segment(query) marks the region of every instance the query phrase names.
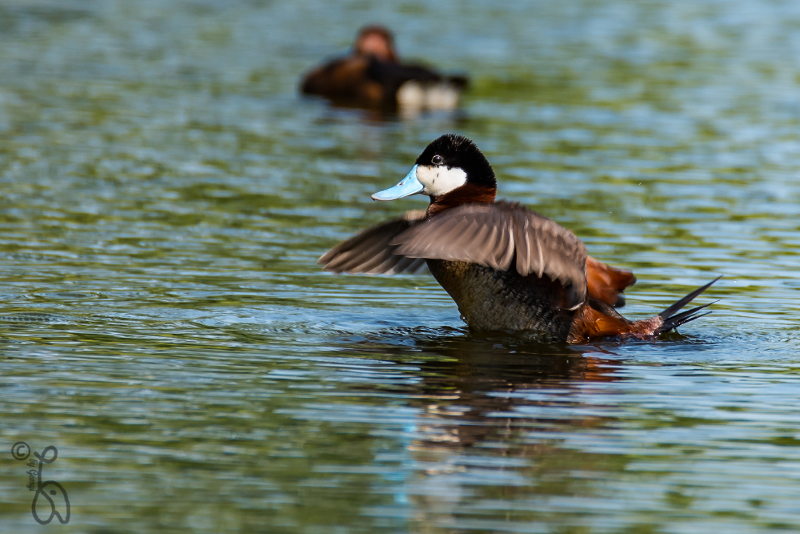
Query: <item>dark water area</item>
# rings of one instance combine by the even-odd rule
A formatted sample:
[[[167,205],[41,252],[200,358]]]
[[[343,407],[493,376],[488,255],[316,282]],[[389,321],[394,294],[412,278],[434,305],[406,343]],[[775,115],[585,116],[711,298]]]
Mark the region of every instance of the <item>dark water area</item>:
[[[364,2],[2,0],[0,15],[0,532],[28,533],[50,528],[82,533],[265,532],[755,533],[800,531],[800,333],[798,327],[800,212],[800,6],[797,2],[580,0],[575,2]],[[596,258],[638,274],[623,313],[636,319],[651,316],[696,286],[723,275],[701,302],[719,299],[713,313],[664,340],[570,346],[470,336],[449,296],[429,276],[338,276],[320,271],[315,261],[324,251],[361,228],[426,204],[421,196],[379,205],[368,196],[401,180],[427,142],[448,131],[474,138],[496,169],[500,197],[518,200],[576,232]],[[381,117],[297,96],[298,77],[327,57],[346,51],[359,25],[380,21],[395,30],[400,54],[472,76],[460,113]],[[27,463],[13,459],[11,446],[24,440],[34,452],[56,445],[59,458],[44,473],[62,484],[72,505],[69,525],[41,527],[32,518]]]

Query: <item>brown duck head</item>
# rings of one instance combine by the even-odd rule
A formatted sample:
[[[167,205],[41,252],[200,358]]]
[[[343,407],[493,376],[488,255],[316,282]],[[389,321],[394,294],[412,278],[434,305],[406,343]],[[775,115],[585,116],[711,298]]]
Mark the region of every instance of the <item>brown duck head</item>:
[[[370,25],[364,27],[359,31],[354,46],[354,55],[363,57],[372,56],[382,61],[390,63],[396,63],[398,59],[394,46],[394,40],[390,31],[384,27],[379,25]]]

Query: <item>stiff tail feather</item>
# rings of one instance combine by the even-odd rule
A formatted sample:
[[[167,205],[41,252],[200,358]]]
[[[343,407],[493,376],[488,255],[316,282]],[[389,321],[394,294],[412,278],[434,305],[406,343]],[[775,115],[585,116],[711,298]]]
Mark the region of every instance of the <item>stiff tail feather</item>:
[[[721,278],[721,275],[707,284],[696,289],[664,310],[658,315],[664,322],[655,330],[654,334],[657,335],[674,329],[681,325],[712,313],[708,310],[704,313],[698,313],[702,310],[718,301],[711,302],[704,305],[695,307],[689,310],[679,313],[680,310]]]
[[[567,341],[571,343],[578,343],[606,337],[650,339],[660,334],[674,329],[681,325],[707,315],[712,312],[699,313],[714,302],[695,307],[683,312],[679,311],[722,277],[718,277],[709,283],[693,291],[657,315],[650,318],[631,322],[618,314],[614,308],[604,302],[598,300],[585,304],[577,313],[570,330]]]

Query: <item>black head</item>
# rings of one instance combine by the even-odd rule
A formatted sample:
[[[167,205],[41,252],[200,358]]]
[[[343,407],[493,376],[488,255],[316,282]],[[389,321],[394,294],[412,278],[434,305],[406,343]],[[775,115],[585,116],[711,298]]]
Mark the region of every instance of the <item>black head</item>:
[[[496,188],[496,179],[492,168],[488,161],[475,144],[467,138],[456,134],[445,134],[430,143],[417,159],[416,164],[420,167],[432,167],[444,170],[454,170],[459,169],[466,173],[466,183],[489,188]]]
[[[431,207],[436,205],[438,210],[464,203],[485,202],[493,202],[496,194],[496,180],[491,166],[476,145],[467,138],[452,134],[448,134],[440,137],[428,145],[421,155],[417,158],[416,163],[406,177],[394,187],[372,194],[373,199],[382,201],[399,199],[415,194],[425,194],[431,198]]]

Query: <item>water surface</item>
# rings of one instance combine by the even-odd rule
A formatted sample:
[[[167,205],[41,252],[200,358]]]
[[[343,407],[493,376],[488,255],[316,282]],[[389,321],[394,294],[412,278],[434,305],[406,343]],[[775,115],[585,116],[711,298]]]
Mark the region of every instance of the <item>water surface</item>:
[[[54,444],[60,455],[45,474],[62,483],[72,503],[69,532],[428,532],[637,533],[776,532],[800,530],[800,416],[797,247],[800,239],[800,5],[794,2],[581,0],[576,2],[353,2],[5,0],[0,6],[0,437],[0,522],[3,532],[36,532],[25,465],[10,456],[11,444],[24,440],[35,452]],[[500,178],[500,197],[521,201],[575,231],[598,259],[634,270],[640,281],[628,294],[627,317],[647,317],[720,273],[725,276],[702,300],[720,299],[713,314],[658,342],[598,343],[587,346],[533,345],[515,340],[470,337],[450,299],[431,278],[334,276],[320,271],[314,262],[326,249],[363,227],[424,204],[422,197],[376,205],[368,195],[402,179],[425,144],[446,131],[468,135],[484,150]],[[376,20],[395,29],[400,53],[471,74],[474,83],[460,114],[383,119],[364,112],[338,109],[296,96],[297,77],[321,59],[346,49],[359,25]]]

